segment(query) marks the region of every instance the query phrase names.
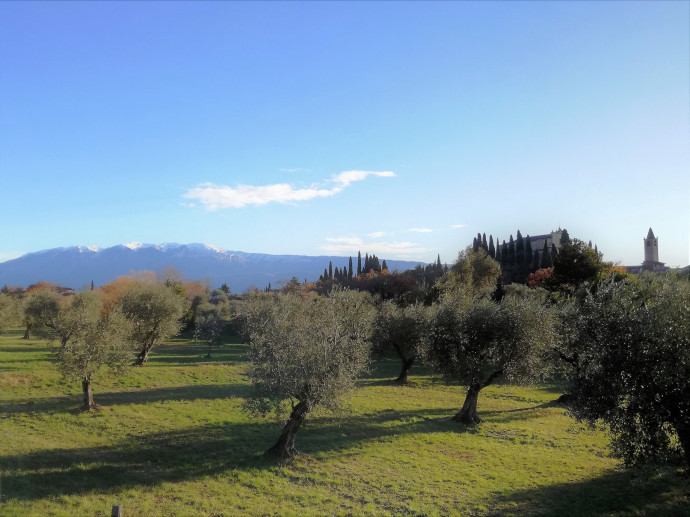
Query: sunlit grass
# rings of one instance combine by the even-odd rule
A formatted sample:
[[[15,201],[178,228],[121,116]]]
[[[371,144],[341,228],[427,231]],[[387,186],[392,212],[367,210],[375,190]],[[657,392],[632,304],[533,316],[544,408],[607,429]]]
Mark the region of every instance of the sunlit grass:
[[[112,504],[122,504],[126,515],[357,515],[368,514],[423,515],[687,515],[690,508],[688,478],[673,471],[663,471],[646,478],[624,469],[609,455],[606,435],[583,428],[550,402],[558,397],[558,386],[525,387],[493,386],[483,391],[478,402],[484,424],[470,429],[449,420],[462,403],[464,388],[436,383],[419,368],[411,371],[412,386],[399,387],[388,381],[397,375],[397,361],[379,361],[348,403],[348,411],[337,418],[327,414],[316,414],[297,435],[298,458],[286,466],[262,455],[277,437],[281,427],[272,420],[252,418],[240,409],[250,387],[246,378],[246,347],[233,339],[206,358],[207,347],[182,338],[153,350],[149,364],[142,368],[131,367],[126,378],[114,378],[105,371],[94,380],[94,397],[104,409],[86,414],[76,411],[81,399],[79,385],[65,383],[50,362],[50,345],[40,340],[22,340],[19,330],[0,336],[0,515],[109,515]]]

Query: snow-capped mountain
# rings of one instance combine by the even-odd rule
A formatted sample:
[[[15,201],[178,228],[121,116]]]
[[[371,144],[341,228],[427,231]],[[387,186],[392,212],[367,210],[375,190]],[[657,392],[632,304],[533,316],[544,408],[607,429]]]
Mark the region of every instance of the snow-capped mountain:
[[[275,288],[294,276],[301,280],[316,280],[331,260],[334,268],[348,267],[348,257],[325,256],[273,255],[224,250],[214,246],[196,243],[188,244],[165,243],[158,245],[133,242],[102,249],[96,247],[76,246],[49,249],[27,254],[15,259],[0,263],[0,285],[26,286],[39,281],[51,281],[67,287],[80,288],[93,282],[98,286],[106,283],[121,275],[144,270],[161,272],[171,265],[180,271],[186,279],[195,280],[209,279],[212,288],[227,283],[233,292],[242,292],[253,286],[263,288],[270,283]],[[401,271],[415,267],[420,262],[400,261],[386,259],[389,269]],[[356,269],[356,257],[352,258]]]

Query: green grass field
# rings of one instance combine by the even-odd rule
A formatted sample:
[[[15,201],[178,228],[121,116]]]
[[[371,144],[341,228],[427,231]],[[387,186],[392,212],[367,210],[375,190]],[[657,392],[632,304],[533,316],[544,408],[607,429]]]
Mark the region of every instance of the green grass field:
[[[256,419],[241,411],[241,403],[251,388],[246,378],[246,346],[232,339],[206,359],[207,347],[182,338],[153,350],[150,362],[143,368],[132,367],[125,378],[113,378],[105,369],[94,381],[95,401],[104,407],[99,412],[75,412],[81,401],[80,385],[64,382],[50,360],[50,344],[39,340],[22,340],[19,330],[0,335],[0,515],[109,516],[112,504],[122,504],[124,516],[353,515],[690,515],[690,479],[679,471],[667,470],[644,475],[624,468],[609,455],[606,435],[583,428],[550,402],[559,397],[558,387],[491,386],[482,392],[478,406],[485,423],[469,429],[449,420],[462,404],[464,388],[436,383],[420,369],[412,369],[412,386],[398,387],[388,381],[398,373],[396,360],[376,362],[369,377],[361,380],[343,415],[315,414],[296,437],[300,454],[294,462],[282,466],[262,455],[280,433],[280,425],[271,419]]]

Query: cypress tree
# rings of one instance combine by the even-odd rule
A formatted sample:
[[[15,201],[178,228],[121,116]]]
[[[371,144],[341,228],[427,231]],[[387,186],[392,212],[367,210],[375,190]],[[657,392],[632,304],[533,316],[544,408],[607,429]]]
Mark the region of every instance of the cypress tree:
[[[520,230],[517,230],[517,236],[515,244],[515,262],[518,267],[521,268],[525,265],[525,252],[524,241],[522,236]]]
[[[372,268],[375,272],[379,272],[381,271],[381,267],[379,262],[379,258],[375,255],[372,255],[372,258],[370,259]]]
[[[438,254],[437,257],[437,261],[436,266],[439,271],[443,270],[442,269],[442,264],[440,258],[440,254]]]
[[[383,270],[388,270],[388,267],[386,263],[385,258],[382,263],[381,268]]]
[[[496,247],[495,252],[495,257],[494,257],[497,262],[501,263],[502,256],[501,255],[501,246],[497,239]]]
[[[561,246],[570,242],[570,238],[567,230],[563,228],[560,242]]]
[[[509,260],[508,245],[507,245],[505,240],[503,240],[501,252],[501,264],[505,266],[509,266]]]
[[[525,242],[524,258],[524,262],[527,269],[532,269],[531,264],[533,260],[533,252],[531,242],[528,235],[524,242]]]
[[[488,246],[485,232],[482,236],[481,245],[481,246],[484,250],[488,252]]]
[[[551,255],[547,246],[547,241],[545,238],[544,243],[542,250],[541,263],[541,268],[547,268],[552,267],[553,263],[551,259]]]
[[[533,254],[532,269],[532,271],[535,271],[540,268],[540,262],[539,253],[536,249]]]
[[[552,243],[551,248],[551,257],[552,263],[553,265],[554,261],[558,254],[557,248],[556,248],[555,244]]]
[[[510,266],[514,266],[516,262],[516,256],[515,243],[511,233],[508,246],[508,265]]]
[[[476,236],[474,239],[473,237],[473,242],[472,247],[475,252],[478,250],[479,246]]]
[[[328,272],[329,279],[333,279],[333,270],[332,261],[329,261],[329,265]]]
[[[362,252],[358,251],[358,255],[357,272],[357,276],[360,276],[362,272],[362,264],[361,253]]]
[[[496,249],[495,249],[492,235],[490,235],[489,240],[488,252],[491,257],[491,258],[496,259]]]
[[[325,267],[323,275],[324,280],[328,280],[329,276],[328,275],[328,271]]]
[[[347,275],[349,279],[352,279],[353,275],[353,265],[352,258],[350,255],[349,260],[348,267],[348,271]]]
[[[365,253],[364,268],[364,272],[367,273],[369,272],[371,268],[369,263],[370,261],[368,254],[369,253]]]

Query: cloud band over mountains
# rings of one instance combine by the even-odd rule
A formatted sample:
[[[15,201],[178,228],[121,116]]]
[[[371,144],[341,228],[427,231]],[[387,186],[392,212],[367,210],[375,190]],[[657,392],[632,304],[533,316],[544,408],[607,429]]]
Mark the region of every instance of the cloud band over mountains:
[[[395,177],[394,173],[390,171],[367,171],[354,170],[345,171],[335,175],[327,182],[333,186],[313,185],[308,188],[296,188],[286,183],[259,186],[249,185],[239,185],[235,187],[205,183],[190,189],[183,196],[184,198],[197,201],[203,205],[208,212],[226,208],[241,208],[252,205],[257,206],[273,203],[288,204],[336,195],[355,182],[362,181],[370,176],[385,177]]]

